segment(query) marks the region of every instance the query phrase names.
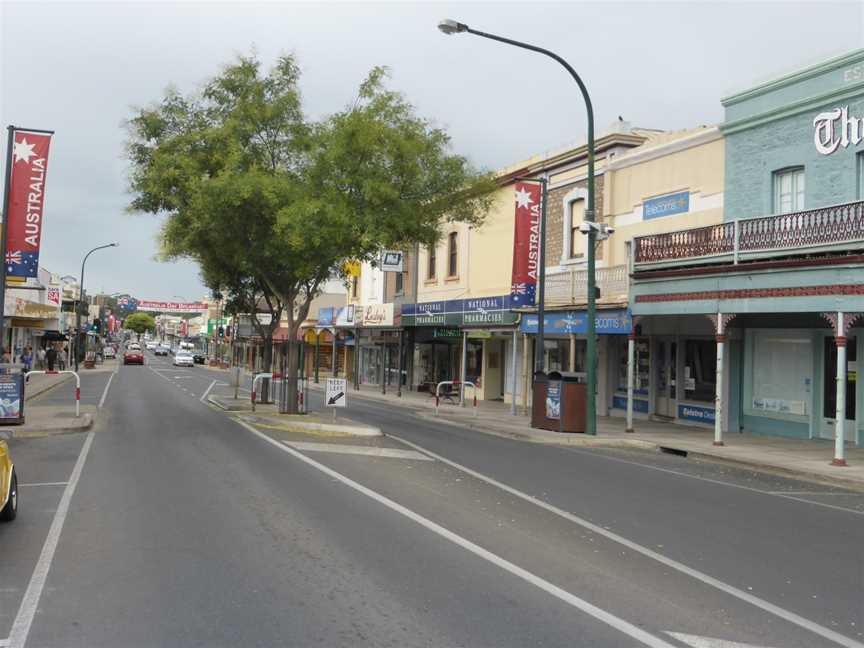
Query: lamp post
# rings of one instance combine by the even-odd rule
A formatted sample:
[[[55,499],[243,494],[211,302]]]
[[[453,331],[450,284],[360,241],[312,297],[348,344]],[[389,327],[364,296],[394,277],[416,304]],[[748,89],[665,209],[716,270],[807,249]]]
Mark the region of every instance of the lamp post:
[[[468,25],[452,20],[443,20],[438,25],[439,30],[448,35],[464,32],[542,54],[553,59],[563,66],[577,83],[585,102],[587,117],[587,203],[584,218],[586,222],[593,224],[595,203],[594,196],[594,124],[593,107],[586,86],[576,72],[563,58],[548,50],[522,42],[472,29]],[[587,372],[586,434],[596,435],[596,388],[597,384],[596,311],[595,243],[597,238],[597,228],[589,226],[587,230],[587,326],[586,337]],[[542,299],[538,308],[542,313]]]
[[[117,247],[119,244],[115,242],[109,244],[98,246],[87,252],[82,261],[79,290],[79,295],[78,306],[76,310],[76,333],[75,356],[75,371],[77,372],[79,368],[79,364],[80,346],[82,338],[81,333],[81,312],[84,296],[84,279],[85,265],[87,260],[92,253],[98,250],[113,247]]]

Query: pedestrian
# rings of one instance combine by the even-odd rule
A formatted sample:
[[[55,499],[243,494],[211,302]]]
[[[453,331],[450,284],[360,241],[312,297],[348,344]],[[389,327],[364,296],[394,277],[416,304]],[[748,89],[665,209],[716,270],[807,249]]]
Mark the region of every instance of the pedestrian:
[[[58,353],[54,345],[51,345],[45,354],[47,365],[49,371],[54,371],[54,367],[57,360]]]
[[[32,352],[32,348],[28,346],[24,350],[21,356],[21,360],[25,368],[25,371],[29,372],[31,370],[32,366],[33,357]]]
[[[38,369],[45,369],[46,365],[46,350],[41,346],[36,350],[37,366]]]

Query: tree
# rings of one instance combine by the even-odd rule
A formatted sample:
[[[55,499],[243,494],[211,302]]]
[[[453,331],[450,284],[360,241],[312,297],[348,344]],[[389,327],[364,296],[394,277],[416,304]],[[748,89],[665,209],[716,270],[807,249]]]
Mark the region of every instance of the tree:
[[[155,320],[153,316],[147,313],[133,313],[125,318],[123,322],[123,328],[133,331],[139,336],[148,331],[154,331],[156,327]]]
[[[210,287],[246,286],[285,308],[290,341],[296,340],[300,324],[307,318],[312,299],[346,259],[372,260],[386,247],[435,242],[444,223],[455,219],[479,227],[489,206],[494,183],[490,177],[474,171],[464,157],[451,153],[448,134],[419,116],[403,96],[384,87],[385,69],[375,68],[360,87],[356,100],[347,108],[319,122],[310,122],[303,114],[298,86],[299,70],[292,56],[281,57],[268,73],[263,72],[256,57],[241,57],[208,83],[202,93],[186,96],[170,90],[160,104],[140,111],[130,120],[129,154],[131,165],[132,210],[168,214],[161,233],[164,258],[188,257],[198,261],[204,274],[220,278]],[[291,352],[288,367],[289,380],[297,377],[297,356]]]

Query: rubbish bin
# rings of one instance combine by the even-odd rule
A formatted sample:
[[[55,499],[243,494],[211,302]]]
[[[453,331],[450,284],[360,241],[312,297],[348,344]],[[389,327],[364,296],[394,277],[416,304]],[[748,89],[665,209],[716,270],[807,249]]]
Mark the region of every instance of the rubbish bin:
[[[539,371],[534,374],[532,418],[532,427],[554,431],[572,433],[584,433],[586,428],[586,386],[584,382],[584,374],[575,372],[564,372],[552,371],[547,374]]]
[[[25,422],[24,410],[25,396],[25,368],[23,364],[4,363],[0,365],[0,425],[21,424]]]

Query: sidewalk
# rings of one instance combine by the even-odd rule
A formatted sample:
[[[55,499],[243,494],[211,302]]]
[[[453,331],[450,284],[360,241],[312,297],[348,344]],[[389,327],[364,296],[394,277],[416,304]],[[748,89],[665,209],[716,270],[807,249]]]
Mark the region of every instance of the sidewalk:
[[[531,428],[528,416],[524,414],[511,415],[509,403],[479,401],[475,412],[469,399],[464,408],[442,402],[436,415],[433,398],[427,394],[403,390],[403,398],[398,398],[389,386],[387,395],[380,394],[380,387],[361,386],[360,391],[349,390],[349,410],[351,397],[383,402],[413,410],[421,418],[459,426],[490,434],[536,443],[590,447],[618,447],[672,451],[686,454],[688,457],[726,463],[753,470],[772,473],[857,490],[864,490],[864,448],[846,447],[848,467],[837,467],[830,465],[833,454],[833,440],[798,440],[747,434],[725,434],[723,447],[713,446],[713,429],[644,420],[634,420],[635,433],[624,433],[625,421],[621,418],[599,417],[596,437],[579,434],[564,434]],[[316,385],[310,380],[310,389],[324,390],[324,381]]]

